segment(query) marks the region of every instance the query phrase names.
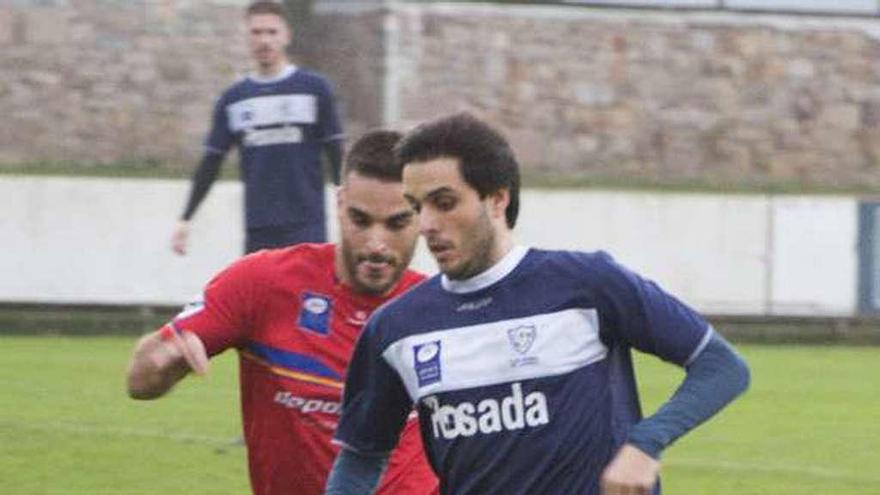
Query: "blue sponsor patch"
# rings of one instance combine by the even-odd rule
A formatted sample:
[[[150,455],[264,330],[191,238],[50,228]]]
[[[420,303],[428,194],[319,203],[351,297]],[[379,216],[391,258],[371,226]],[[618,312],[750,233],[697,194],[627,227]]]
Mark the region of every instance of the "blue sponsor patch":
[[[413,346],[414,365],[417,377],[419,387],[423,387],[431,384],[440,382],[442,377],[440,357],[441,349],[441,342],[437,340]]]
[[[331,298],[325,296],[309,293],[303,293],[301,300],[301,307],[298,322],[298,327],[323,335],[328,335],[330,331]]]

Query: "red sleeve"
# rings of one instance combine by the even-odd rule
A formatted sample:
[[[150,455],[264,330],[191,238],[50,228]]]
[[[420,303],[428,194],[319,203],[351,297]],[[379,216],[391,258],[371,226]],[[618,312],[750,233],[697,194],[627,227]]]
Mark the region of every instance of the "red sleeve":
[[[195,333],[203,342],[210,357],[232,347],[237,347],[246,341],[254,326],[256,312],[255,305],[259,298],[257,291],[263,286],[257,283],[261,264],[259,256],[249,256],[240,259],[219,273],[210,281],[199,299],[189,304],[174,318],[173,323],[179,330],[186,330]]]

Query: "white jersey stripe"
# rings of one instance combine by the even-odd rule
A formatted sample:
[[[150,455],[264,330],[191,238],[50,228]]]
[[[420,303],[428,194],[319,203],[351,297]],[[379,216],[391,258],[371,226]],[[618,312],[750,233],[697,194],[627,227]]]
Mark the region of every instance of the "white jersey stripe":
[[[312,124],[318,121],[317,99],[315,95],[309,94],[279,94],[281,95],[260,96],[238,101],[226,107],[231,132],[238,132],[244,129],[260,126],[283,124]]]
[[[393,343],[383,352],[383,357],[402,379],[413,401],[435,393],[565,374],[604,359],[608,350],[599,338],[598,312],[594,309],[575,308],[549,313],[458,328],[433,331],[409,336]]]

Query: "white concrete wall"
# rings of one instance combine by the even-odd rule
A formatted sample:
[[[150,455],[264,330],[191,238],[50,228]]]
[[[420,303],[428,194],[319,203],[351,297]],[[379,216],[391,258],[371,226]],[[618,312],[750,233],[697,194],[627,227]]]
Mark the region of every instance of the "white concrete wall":
[[[519,243],[540,247],[609,251],[620,261],[647,276],[702,311],[717,314],[761,314],[852,315],[857,309],[857,200],[835,197],[681,194],[587,190],[527,190],[523,192],[523,210],[516,231]],[[168,239],[189,187],[188,181],[47,178],[0,176],[0,302],[146,304],[180,304],[198,292],[211,275],[239,255],[243,246],[240,184],[223,182],[216,185],[196,215],[188,257],[172,255]],[[429,273],[436,272],[430,257],[421,244],[413,266]],[[329,219],[335,218],[332,192],[328,194]],[[335,222],[330,222],[331,239],[338,238]]]

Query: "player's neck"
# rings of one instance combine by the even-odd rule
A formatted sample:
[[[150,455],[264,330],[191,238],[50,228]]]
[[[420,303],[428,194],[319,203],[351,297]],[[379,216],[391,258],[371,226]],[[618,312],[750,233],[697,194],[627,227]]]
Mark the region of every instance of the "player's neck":
[[[264,66],[262,65],[257,65],[257,69],[256,73],[259,78],[264,79],[272,79],[280,75],[292,65],[289,60],[285,58],[280,60],[273,64]]]

